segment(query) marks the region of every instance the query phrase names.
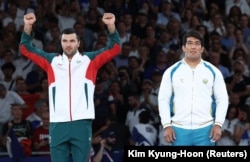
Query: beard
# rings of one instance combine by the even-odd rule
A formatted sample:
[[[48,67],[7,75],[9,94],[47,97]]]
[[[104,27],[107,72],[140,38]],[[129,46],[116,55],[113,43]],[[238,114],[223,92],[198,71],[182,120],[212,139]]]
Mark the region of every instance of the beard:
[[[77,48],[76,50],[72,50],[70,51],[65,49],[63,52],[68,56],[69,56],[73,57],[77,52]]]
[[[107,141],[107,145],[111,146],[112,148],[115,144],[115,141],[110,142],[112,141]]]

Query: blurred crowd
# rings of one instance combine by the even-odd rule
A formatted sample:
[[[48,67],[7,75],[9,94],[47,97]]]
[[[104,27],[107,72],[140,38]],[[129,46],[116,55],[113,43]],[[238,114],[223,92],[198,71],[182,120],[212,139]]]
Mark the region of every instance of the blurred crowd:
[[[23,27],[23,14],[30,12],[35,12],[37,19],[33,32],[33,45],[47,52],[56,52],[61,53],[60,42],[60,33],[64,28],[73,27],[79,34],[81,43],[78,52],[97,50],[105,46],[108,40],[106,28],[101,19],[104,12],[113,12],[116,17],[116,26],[120,36],[122,48],[121,53],[99,70],[94,97],[96,118],[93,122],[93,152],[98,152],[98,148],[110,146],[121,147],[125,145],[156,146],[171,145],[164,141],[162,129],[158,112],[158,104],[157,97],[162,75],[167,68],[183,58],[182,45],[182,34],[189,30],[198,30],[205,38],[205,50],[202,57],[217,67],[223,74],[227,88],[230,102],[225,122],[222,127],[222,138],[216,145],[250,145],[250,70],[249,66],[250,60],[250,0],[244,0],[117,0],[0,0],[0,129],[0,142],[1,150],[12,156],[10,135],[13,131],[18,141],[25,149],[25,154],[29,156],[32,151],[49,151],[49,122],[48,82],[46,74],[41,68],[19,53],[19,42]]]

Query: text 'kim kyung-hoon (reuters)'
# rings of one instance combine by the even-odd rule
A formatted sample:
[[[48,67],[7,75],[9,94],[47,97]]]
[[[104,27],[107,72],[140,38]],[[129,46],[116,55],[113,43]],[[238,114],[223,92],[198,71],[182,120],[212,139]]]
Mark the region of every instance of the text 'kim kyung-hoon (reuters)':
[[[170,146],[172,147],[166,146],[160,146],[156,147],[152,146],[125,146],[124,149],[124,161],[127,162],[131,162],[136,161],[136,162],[145,160],[156,161],[172,161],[187,160],[189,159],[193,161],[200,161],[217,160],[215,159],[222,160],[232,160],[249,161],[249,159],[250,147],[241,146],[233,147],[228,147],[220,146],[216,147],[196,146],[180,146],[176,147]]]

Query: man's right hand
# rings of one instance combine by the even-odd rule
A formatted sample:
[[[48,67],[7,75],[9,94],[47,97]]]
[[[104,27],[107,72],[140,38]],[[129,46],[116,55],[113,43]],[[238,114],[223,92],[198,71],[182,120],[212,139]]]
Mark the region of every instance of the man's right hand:
[[[164,129],[164,137],[166,141],[166,142],[171,143],[173,143],[174,142],[176,138],[175,133],[172,127],[173,126],[169,126],[165,128]]]
[[[34,13],[28,13],[25,15],[24,16],[23,20],[25,25],[31,25],[31,26],[35,23],[36,19],[36,17]]]

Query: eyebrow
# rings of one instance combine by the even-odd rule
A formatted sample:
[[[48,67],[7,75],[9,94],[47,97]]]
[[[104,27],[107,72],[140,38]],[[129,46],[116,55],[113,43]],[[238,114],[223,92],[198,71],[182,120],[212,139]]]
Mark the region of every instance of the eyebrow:
[[[192,42],[197,43],[201,43],[199,40],[195,41],[188,40],[187,43],[194,43]]]

